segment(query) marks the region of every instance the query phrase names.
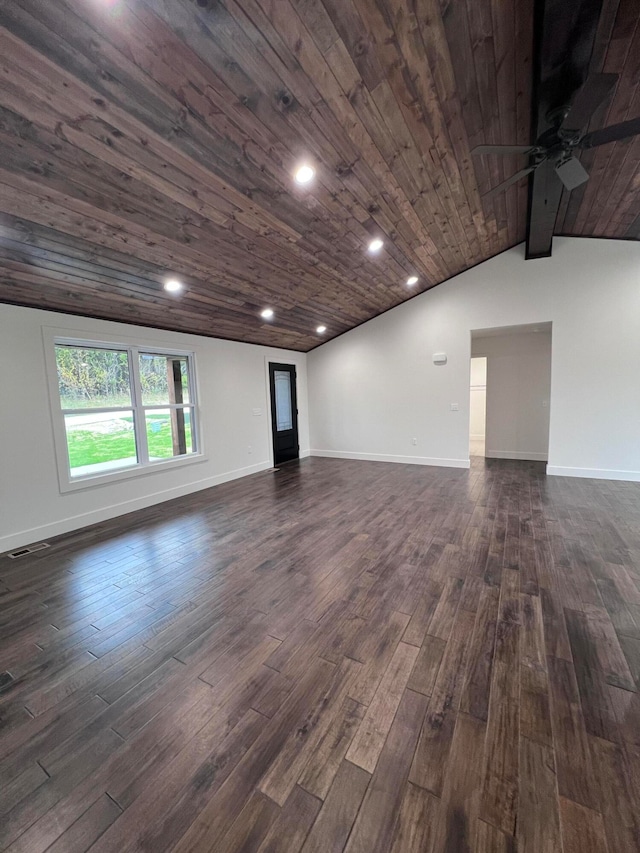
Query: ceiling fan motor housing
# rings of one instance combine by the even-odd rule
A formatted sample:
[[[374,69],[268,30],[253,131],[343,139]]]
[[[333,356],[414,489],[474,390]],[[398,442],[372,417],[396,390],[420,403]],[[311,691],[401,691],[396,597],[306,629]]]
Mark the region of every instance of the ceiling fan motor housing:
[[[579,186],[588,180],[589,175],[578,159],[572,155],[567,158],[558,162],[555,167],[555,171],[567,190],[571,191]]]

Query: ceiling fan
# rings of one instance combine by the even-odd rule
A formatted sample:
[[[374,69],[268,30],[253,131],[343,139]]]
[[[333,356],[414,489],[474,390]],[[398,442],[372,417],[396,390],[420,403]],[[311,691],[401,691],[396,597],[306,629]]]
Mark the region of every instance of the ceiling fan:
[[[592,148],[640,134],[640,117],[587,133],[586,129],[592,116],[615,86],[619,75],[602,73],[590,75],[576,93],[569,105],[552,111],[547,116],[550,127],[542,133],[535,145],[479,145],[472,150],[472,155],[530,155],[530,164],[487,192],[482,197],[489,197],[503,191],[526,176],[534,172],[545,163],[551,166],[566,189],[571,191],[588,180],[589,174],[574,154],[577,150]]]

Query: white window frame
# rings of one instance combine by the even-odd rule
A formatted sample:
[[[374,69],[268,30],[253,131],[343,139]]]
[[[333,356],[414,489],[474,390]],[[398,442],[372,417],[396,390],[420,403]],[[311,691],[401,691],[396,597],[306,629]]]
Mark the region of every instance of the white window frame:
[[[140,476],[205,461],[200,424],[195,357],[195,352],[175,347],[139,342],[135,343],[111,340],[99,340],[88,337],[65,336],[43,328],[54,437],[60,492],[69,492]],[[72,476],[70,467],[64,414],[69,414],[76,410],[63,409],[59,389],[56,353],[56,346],[69,346],[127,352],[131,395],[131,406],[84,408],[76,411],[88,414],[106,412],[132,411],[134,420],[137,463],[104,473],[93,473],[80,476]],[[189,375],[189,403],[143,405],[139,366],[139,354],[174,356],[187,359]],[[188,454],[160,460],[149,460],[145,413],[150,410],[187,408],[191,413],[191,428],[196,450]]]

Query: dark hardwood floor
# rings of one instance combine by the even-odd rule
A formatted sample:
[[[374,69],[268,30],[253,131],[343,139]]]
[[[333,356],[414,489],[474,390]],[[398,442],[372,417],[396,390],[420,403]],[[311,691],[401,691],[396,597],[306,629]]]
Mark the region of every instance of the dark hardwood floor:
[[[45,551],[13,561],[0,557],[0,781],[0,848],[12,853],[162,851],[306,853],[430,853],[638,853],[640,833],[640,484],[545,478],[542,464],[475,459],[471,471],[310,458],[59,538]]]

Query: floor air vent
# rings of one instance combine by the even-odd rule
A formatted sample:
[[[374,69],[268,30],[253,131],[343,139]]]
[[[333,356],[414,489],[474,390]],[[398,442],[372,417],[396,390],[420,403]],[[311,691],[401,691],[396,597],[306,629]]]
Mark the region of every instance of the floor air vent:
[[[39,551],[50,547],[48,543],[36,543],[38,544],[29,545],[11,552],[8,552],[7,556],[11,559],[15,559],[19,557]]]

